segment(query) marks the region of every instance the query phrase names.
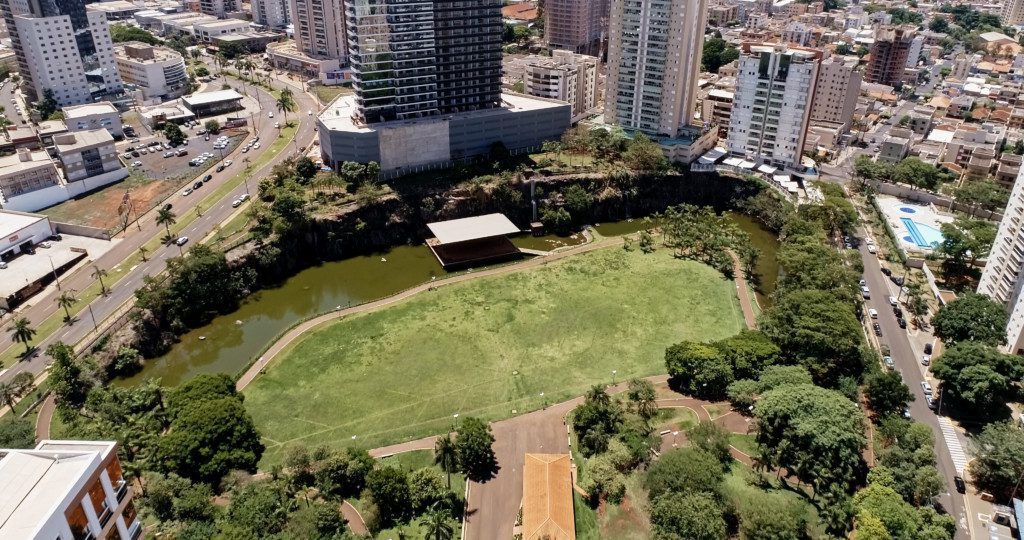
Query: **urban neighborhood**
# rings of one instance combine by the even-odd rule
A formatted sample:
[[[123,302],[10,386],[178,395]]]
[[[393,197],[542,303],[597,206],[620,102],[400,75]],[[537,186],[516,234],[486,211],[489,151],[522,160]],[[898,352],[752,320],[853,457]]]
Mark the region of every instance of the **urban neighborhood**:
[[[32,0],[0,3],[0,539],[645,540],[1012,540],[1024,533],[1024,0]]]

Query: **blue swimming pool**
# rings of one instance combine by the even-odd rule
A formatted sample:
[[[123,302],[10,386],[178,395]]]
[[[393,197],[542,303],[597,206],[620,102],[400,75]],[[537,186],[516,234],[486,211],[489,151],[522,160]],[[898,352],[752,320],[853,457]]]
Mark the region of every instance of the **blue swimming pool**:
[[[909,218],[900,218],[910,236],[903,239],[922,248],[933,248],[942,243],[943,237],[940,231],[928,225],[916,222]]]
[[[905,207],[900,207],[900,211],[904,213],[911,214],[913,214],[917,212],[917,210],[911,207],[903,206]]]

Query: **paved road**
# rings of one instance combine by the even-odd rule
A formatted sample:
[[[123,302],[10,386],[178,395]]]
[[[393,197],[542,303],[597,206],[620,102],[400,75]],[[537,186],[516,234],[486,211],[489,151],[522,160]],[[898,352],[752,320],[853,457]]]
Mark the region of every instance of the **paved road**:
[[[114,286],[108,296],[96,299],[90,304],[97,320],[104,320],[135,293],[145,275],[156,275],[164,269],[167,260],[181,254],[176,246],[161,248],[148,255],[149,261],[139,264]],[[153,238],[164,234],[164,227],[154,224],[155,210],[141,217],[140,224],[141,230],[133,224],[121,235],[123,239],[95,262],[100,268],[109,269],[136,253],[139,247]],[[202,215],[178,234],[192,239],[185,249],[197,242],[235,212],[230,202],[246,191],[244,182],[210,208],[201,208]],[[214,175],[214,179],[193,196],[185,198],[174,195],[169,201],[173,202],[177,215],[184,216],[194,211],[194,207],[205,197],[204,192],[213,191],[229,179],[245,170],[244,156],[255,161],[258,155],[240,153],[240,149],[225,157],[235,162],[224,171]],[[298,146],[308,146],[314,138],[315,117],[304,114],[290,114],[288,118],[299,121],[296,143],[287,148],[263,167],[252,171],[248,182],[251,189],[255,190],[259,179],[269,172],[272,167],[294,153]],[[86,309],[80,316],[81,320],[70,326],[63,327],[54,334],[34,343],[39,351],[58,340],[73,344],[83,338],[93,327]],[[32,299],[32,306],[20,313],[36,325],[58,310],[54,300],[56,294],[52,292]],[[38,374],[50,360],[40,352],[32,358],[16,363],[0,376],[0,381],[6,381],[24,370]],[[84,269],[61,279],[64,288],[84,290],[95,281],[89,275],[92,270]],[[266,149],[273,140],[266,135],[275,131],[272,124],[276,121],[261,114],[255,118]],[[316,109],[315,99],[301,92],[294,92],[299,111]],[[271,95],[260,89],[263,106],[268,108],[274,100]],[[275,81],[274,86],[279,88],[282,83]],[[9,324],[3,326],[5,333]],[[253,87],[247,86],[249,93]]]
[[[958,522],[957,539],[972,539],[967,523],[967,512],[963,496],[956,492],[953,479],[957,472],[941,430],[937,416],[928,407],[921,389],[921,382],[925,380],[924,370],[919,361],[922,353],[911,341],[906,331],[900,328],[888,300],[890,293],[896,297],[895,286],[881,271],[881,266],[876,256],[868,253],[866,245],[862,243],[860,250],[865,270],[864,277],[871,292],[871,299],[866,301],[867,307],[876,309],[879,315],[877,321],[881,327],[883,336],[879,339],[880,343],[888,345],[897,370],[903,375],[904,380],[916,398],[909,406],[911,415],[915,420],[930,425],[935,435],[935,449],[938,467],[945,480],[947,492],[939,496],[939,502]]]

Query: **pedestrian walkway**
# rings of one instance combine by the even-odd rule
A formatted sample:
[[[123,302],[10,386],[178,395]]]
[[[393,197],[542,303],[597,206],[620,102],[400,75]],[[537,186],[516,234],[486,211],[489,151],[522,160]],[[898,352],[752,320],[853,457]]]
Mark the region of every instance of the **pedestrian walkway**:
[[[963,448],[954,426],[948,418],[940,416],[938,421],[941,431],[955,468],[958,473],[962,475],[966,467],[968,461],[966,453]]]

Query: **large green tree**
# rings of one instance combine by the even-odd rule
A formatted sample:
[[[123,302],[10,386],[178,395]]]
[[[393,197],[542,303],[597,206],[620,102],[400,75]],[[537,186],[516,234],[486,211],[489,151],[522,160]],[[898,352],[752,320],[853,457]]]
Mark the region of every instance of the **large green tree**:
[[[935,335],[948,344],[953,344],[966,341],[974,341],[992,345],[1001,345],[1006,343],[1006,328],[1008,317],[1005,307],[985,295],[968,292],[941,307],[932,320]]]
[[[606,393],[603,386],[593,386],[584,397],[584,402],[573,411],[571,423],[578,438],[581,452],[588,457],[604,452],[607,448],[612,437],[617,434],[624,419],[624,412],[620,404]]]
[[[386,528],[394,524],[406,520],[411,514],[412,506],[412,499],[407,475],[403,470],[390,466],[386,466],[375,469],[368,474],[366,479],[367,491],[378,509],[378,528]]]
[[[752,490],[737,501],[737,508],[740,532],[743,538],[771,540],[797,540],[807,538],[807,521],[805,508],[799,503],[779,493],[768,493]]]
[[[55,396],[58,406],[71,410],[77,410],[84,404],[89,388],[89,384],[84,378],[81,368],[75,361],[74,349],[65,343],[58,341],[47,347],[46,354],[53,359],[50,369],[48,379],[49,385]]]
[[[165,137],[172,146],[178,146],[182,144],[186,141],[187,137],[177,124],[171,123],[167,123],[163,130],[163,133]]]
[[[933,364],[931,368],[933,375],[942,381],[942,390],[945,394],[944,399],[952,398],[967,411],[974,415],[997,415],[1005,411],[1005,404],[1015,396],[1014,381],[1018,381],[1024,374],[1024,357],[1002,353],[992,347],[979,342],[959,342],[946,350]]]
[[[474,481],[483,481],[492,477],[497,469],[497,461],[493,449],[494,438],[488,425],[477,417],[467,417],[460,423],[455,441],[455,445],[461,470],[470,479]]]
[[[914,396],[904,382],[901,375],[893,371],[877,372],[868,377],[865,393],[871,405],[872,410],[879,416],[883,416],[891,414],[901,414],[908,403],[914,400]]]
[[[0,448],[13,448],[17,449],[28,448],[34,448],[36,444],[35,433],[35,429],[32,423],[25,419],[18,418],[8,421],[0,422]]]
[[[167,434],[162,437],[159,443],[159,455],[165,469],[195,481],[215,483],[231,470],[241,469],[254,472],[264,450],[264,446],[250,416],[239,399],[232,397],[205,400],[189,405],[178,411]]]
[[[693,494],[698,493],[718,493],[723,474],[722,464],[717,457],[705,451],[694,448],[683,448],[669,451],[662,455],[660,459],[654,462],[648,470],[645,483],[653,500],[667,493]]]
[[[988,425],[973,441],[973,454],[975,458],[969,465],[971,475],[978,489],[995,495],[1000,501],[1007,502],[1016,490],[1018,498],[1022,492],[1017,486],[1020,479],[1024,474],[1024,431],[1009,422],[996,422]]]
[[[756,379],[764,369],[779,362],[781,355],[780,348],[762,332],[755,330],[744,329],[740,333],[714,343],[733,368],[733,375],[737,378],[743,378]]]
[[[713,37],[705,42],[702,51],[702,70],[711,73],[717,73],[720,67],[733,61],[739,57],[739,52],[737,48],[730,44],[720,37]]]
[[[763,457],[773,466],[785,468],[819,491],[830,486],[851,487],[863,465],[862,454],[866,441],[863,431],[864,418],[855,404],[838,392],[811,385],[785,385],[765,393],[755,406],[758,430],[756,440]]]
[[[693,494],[670,493],[655,499],[651,511],[651,521],[654,531],[654,538],[658,540],[725,540],[728,536],[727,525],[723,516],[724,508],[713,498],[701,493]]]
[[[703,398],[724,397],[727,386],[733,381],[733,368],[720,349],[711,344],[685,341],[668,347],[665,354],[666,367],[670,377],[670,385],[676,390]]]
[[[232,495],[231,503],[226,512],[224,520],[221,524],[222,533],[228,538],[261,538],[270,537],[282,531],[287,522],[289,513],[296,508],[296,500],[291,497],[283,483],[278,481],[251,483],[241,488]]]

